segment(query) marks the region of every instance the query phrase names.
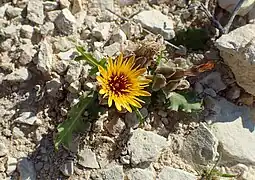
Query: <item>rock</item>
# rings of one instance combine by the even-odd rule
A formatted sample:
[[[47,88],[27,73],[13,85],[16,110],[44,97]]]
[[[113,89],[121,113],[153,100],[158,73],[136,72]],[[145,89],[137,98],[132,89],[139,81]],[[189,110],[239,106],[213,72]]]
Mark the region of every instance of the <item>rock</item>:
[[[163,137],[156,134],[152,132],[145,131],[139,128],[135,130],[134,130],[131,137],[128,142],[127,144],[127,148],[129,153],[131,157],[131,163],[134,165],[142,164],[146,163],[150,163],[156,160],[157,160],[158,157],[161,150],[168,145],[167,142],[166,138]]]
[[[88,168],[99,168],[99,167],[96,157],[95,153],[92,152],[91,149],[88,149],[86,148],[84,149],[78,153],[79,158],[78,163],[82,166]]]
[[[113,34],[112,32],[111,38],[110,38],[113,43],[115,42],[124,43],[127,39],[126,35],[121,29],[117,28],[115,30],[114,28]]]
[[[240,93],[241,91],[239,87],[235,86],[233,87],[231,87],[226,93],[226,97],[231,100],[232,100],[236,99],[240,97]]]
[[[28,1],[27,10],[27,19],[37,24],[41,25],[45,22],[44,21],[43,1],[39,0],[35,0],[31,1]]]
[[[57,27],[60,32],[66,35],[70,35],[74,33],[76,30],[76,23],[77,23],[75,18],[70,11],[66,8],[64,9],[63,9],[56,19],[55,22],[56,27]]]
[[[71,160],[69,160],[63,164],[60,168],[60,170],[64,175],[69,177],[70,176],[74,174],[74,168],[73,161]]]
[[[43,26],[42,24],[40,31],[42,35],[52,35],[55,27],[54,24],[55,23],[50,22],[46,22]]]
[[[35,50],[33,45],[31,44],[33,43],[29,43],[27,44],[22,44],[19,49],[21,51],[19,59],[19,63],[22,65],[25,65],[31,62],[33,58],[37,51]]]
[[[158,176],[158,179],[156,180],[196,180],[197,178],[196,176],[192,174],[179,169],[176,169],[171,167],[165,166],[167,167],[164,167],[161,171]]]
[[[84,20],[85,26],[86,24],[91,31],[93,29],[98,25],[96,21],[96,17],[94,16],[87,15]]]
[[[242,93],[239,98],[238,101],[238,102],[248,106],[252,106],[254,101],[254,96],[250,95],[252,94],[246,93]]]
[[[8,157],[7,164],[7,168],[6,172],[9,176],[10,175],[15,171],[17,163],[17,159],[12,157]]]
[[[52,23],[55,22],[55,21],[59,15],[60,15],[62,11],[60,10],[56,10],[54,11],[46,12],[47,17]]]
[[[232,12],[239,1],[240,0],[219,0],[217,1],[220,7],[226,10],[231,13]],[[245,16],[253,7],[255,4],[255,2],[251,0],[247,1],[245,1],[243,5],[241,7],[237,14],[241,16]]]
[[[65,52],[61,52],[56,55],[59,57],[59,59],[64,60],[73,60],[76,56],[80,55],[79,54],[76,49],[72,48],[73,49],[69,49],[69,50]]]
[[[20,31],[20,36],[24,38],[31,39],[32,38],[33,32],[34,30],[32,26],[28,25],[22,25]]]
[[[121,27],[122,30],[126,35],[129,40],[132,36],[136,37],[139,37],[141,35],[142,31],[143,31],[141,26],[140,24],[136,24],[131,22],[128,22],[124,23]]]
[[[130,128],[137,128],[139,124],[139,118],[138,120],[137,116],[135,112],[129,113],[128,111],[125,115],[125,121],[129,129]],[[146,108],[142,108],[140,111],[140,113],[144,116],[142,117],[147,117],[148,115],[148,110]]]
[[[201,94],[204,90],[203,85],[201,83],[197,82],[196,81],[194,89],[196,93]]]
[[[120,163],[124,165],[126,165],[130,164],[130,156],[128,155],[124,155],[126,156],[121,156],[120,159]]]
[[[65,52],[72,48],[74,48],[73,43],[68,40],[67,37],[62,37],[58,39],[54,42],[54,52],[57,53],[61,52]]]
[[[249,24],[255,24],[255,4],[253,8],[248,14]]]
[[[53,97],[57,97],[58,93],[59,90],[62,84],[61,83],[59,78],[55,78],[51,80],[46,82],[46,91],[49,95]]]
[[[9,5],[6,10],[6,15],[10,18],[14,18],[21,15],[22,9],[17,7],[14,7]]]
[[[98,10],[99,8],[101,12],[100,17],[97,17],[102,21],[111,21],[113,20],[115,16],[113,14],[106,10],[107,7],[109,9],[113,11],[117,10],[115,8],[114,0],[106,0],[108,1],[102,0],[96,0],[96,1],[98,4]]]
[[[155,176],[153,172],[148,169],[147,169],[133,168],[135,169],[130,169],[132,170],[128,171],[127,176],[127,180],[153,180],[155,179]]]
[[[60,6],[62,9],[66,8],[70,8],[68,7],[72,4],[68,1],[70,0],[59,0]]]
[[[255,24],[248,24],[234,30],[229,33],[222,36],[216,41],[216,45],[220,52],[221,57],[223,58],[225,62],[231,69],[235,77],[237,84],[241,86],[247,92],[255,96],[255,90],[254,88],[255,84],[254,80],[255,78],[255,74],[253,73],[255,69],[254,59],[255,55]]]
[[[223,98],[216,101],[217,105],[221,108],[220,112],[214,115],[214,122],[212,125],[211,130],[222,145],[221,152],[222,150],[222,158],[221,162],[226,162],[228,163],[237,162],[245,164],[255,164],[255,147],[253,143],[250,143],[255,141],[254,119],[252,117],[251,110],[247,107],[243,106],[237,106]]]
[[[48,43],[47,39],[44,39],[40,44],[40,49],[38,55],[38,62],[36,63],[37,65],[37,69],[41,71],[41,72],[45,74],[49,74],[51,72],[53,61],[53,55],[52,45],[49,43]]]
[[[105,47],[104,46],[104,51],[107,55],[111,57],[120,51],[121,45],[120,43],[116,42],[110,45]]]
[[[6,38],[15,38],[15,37],[17,34],[18,27],[13,24],[10,24],[10,25],[4,28],[0,29],[0,31],[1,29],[3,33]]]
[[[8,6],[7,2],[6,4],[2,5],[0,8],[0,19],[4,18],[6,10]]]
[[[59,75],[63,75],[66,71],[68,67],[68,62],[60,60],[57,60],[57,62],[56,60],[53,68],[55,72],[56,71]]]
[[[6,155],[8,155],[6,154],[10,151],[8,149],[3,142],[0,142],[0,157],[2,157]]]
[[[36,173],[35,168],[33,162],[29,161],[27,158],[23,158],[22,160],[18,162],[17,168],[20,176],[19,178],[22,180],[34,180],[38,179],[36,177]]]
[[[125,124],[122,120],[121,118],[112,118],[105,126],[105,127],[109,133],[115,136],[120,134],[125,128]]]
[[[25,136],[23,132],[17,127],[14,127],[12,130],[13,137],[16,139],[23,138]]]
[[[20,67],[22,68],[17,69],[10,74],[6,75],[3,80],[9,81],[12,82],[23,82],[31,79],[31,74],[28,70],[28,69],[24,67]]]
[[[45,12],[46,11],[53,11],[58,9],[59,7],[59,6],[58,2],[52,1],[47,1],[43,2]]]
[[[99,40],[107,40],[109,38],[110,34],[111,24],[107,22],[103,22],[98,24],[97,25],[94,29],[93,27],[92,34],[93,36]]]
[[[206,87],[206,86],[213,89],[216,93],[222,90],[226,89],[226,85],[223,82],[221,78],[221,76],[219,72],[213,72],[211,73],[201,80],[199,81],[202,85]]]
[[[158,113],[158,115],[164,118],[167,117],[167,112],[163,111],[164,110],[159,110]]]
[[[205,88],[204,91],[204,93],[210,95],[212,97],[216,97],[217,95],[215,91],[213,90],[215,89],[209,88]]]
[[[73,82],[68,86],[67,90],[68,88],[68,91],[74,94],[79,93],[81,88],[81,82],[80,84],[79,80],[77,80]]]
[[[78,62],[72,61],[71,63],[70,61],[69,67],[67,71],[67,73],[65,77],[65,80],[69,83],[71,83],[77,80],[79,80],[79,77],[81,73],[82,69],[82,64]]]
[[[75,14],[83,10],[82,1],[80,0],[73,0],[72,13],[73,14]]]
[[[218,142],[217,138],[214,135],[202,122],[199,127],[191,132],[187,137],[183,144],[181,151],[181,155],[188,161],[195,164],[206,165],[211,162],[213,162],[218,154],[217,152]]]
[[[9,51],[11,49],[13,42],[14,41],[10,38],[7,39],[0,44],[0,50],[3,51]]]
[[[220,104],[218,104],[216,99],[209,96],[206,96],[204,99],[205,108],[208,110],[212,111],[216,113],[220,113],[222,111],[221,106],[218,105]]]
[[[112,167],[111,168],[105,169],[104,168],[101,172],[101,175],[103,180],[124,180],[124,178],[123,167],[118,165]]]
[[[19,117],[14,120],[15,122],[22,123],[30,125],[34,125],[34,123],[38,120],[35,114],[36,113],[30,112],[22,112],[19,116]]]
[[[173,24],[173,20],[171,19],[167,16],[161,13],[160,11],[156,10],[147,10],[141,12],[132,18],[136,21],[136,22],[141,23],[142,26],[147,29],[151,31],[156,34],[160,34],[167,40],[173,39],[175,36],[174,28]]]

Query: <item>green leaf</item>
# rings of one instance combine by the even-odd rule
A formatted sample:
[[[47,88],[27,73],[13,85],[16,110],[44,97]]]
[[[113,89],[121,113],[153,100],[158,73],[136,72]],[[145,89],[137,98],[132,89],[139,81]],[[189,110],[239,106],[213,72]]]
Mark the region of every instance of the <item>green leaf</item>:
[[[88,62],[89,64],[95,67],[98,67],[100,65],[98,61],[97,62],[97,58],[96,60],[91,53],[87,53],[85,49],[81,46],[76,46],[77,51],[80,53],[83,58],[83,60],[89,61]]]
[[[174,111],[178,111],[179,109],[186,112],[191,112],[196,110],[200,110],[202,109],[202,105],[201,101],[197,101],[193,96],[195,96],[190,93],[182,94],[180,94],[175,92],[171,92],[167,95],[166,95],[169,100],[168,108]]]
[[[80,95],[79,102],[75,105],[73,106],[69,112],[66,120],[60,124],[59,124],[57,128],[58,132],[55,138],[54,143],[56,149],[58,150],[59,145],[62,144],[68,148],[71,141],[73,132],[78,132],[82,124],[82,116],[87,107],[91,105],[91,103],[95,100],[96,96],[96,93],[92,92],[90,92],[81,96]]]

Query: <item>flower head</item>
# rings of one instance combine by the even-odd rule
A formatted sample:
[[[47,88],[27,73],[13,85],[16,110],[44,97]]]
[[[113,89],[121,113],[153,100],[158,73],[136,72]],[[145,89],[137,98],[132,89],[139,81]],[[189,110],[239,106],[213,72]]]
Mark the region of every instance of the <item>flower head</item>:
[[[143,89],[148,86],[148,85],[151,80],[144,78],[146,77],[140,76],[147,70],[144,68],[135,67],[135,60],[134,56],[124,61],[122,53],[116,60],[115,62],[109,57],[108,64],[105,70],[102,66],[98,66],[100,74],[101,75],[96,77],[98,81],[101,86],[99,93],[104,94],[103,98],[108,97],[108,104],[110,108],[114,100],[116,108],[120,111],[122,110],[122,107],[126,109],[130,112],[132,112],[131,106],[135,107],[140,108],[142,107],[140,102],[145,103],[137,97],[139,96],[150,96],[151,94]]]

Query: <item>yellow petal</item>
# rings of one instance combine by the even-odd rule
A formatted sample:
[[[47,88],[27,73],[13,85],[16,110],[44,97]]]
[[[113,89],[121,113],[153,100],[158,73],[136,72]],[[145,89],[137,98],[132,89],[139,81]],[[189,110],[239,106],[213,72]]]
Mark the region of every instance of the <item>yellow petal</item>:
[[[105,94],[107,92],[103,89],[100,89],[99,94]]]
[[[107,72],[103,67],[99,66],[98,65],[98,69],[101,75],[105,78],[107,77]]]

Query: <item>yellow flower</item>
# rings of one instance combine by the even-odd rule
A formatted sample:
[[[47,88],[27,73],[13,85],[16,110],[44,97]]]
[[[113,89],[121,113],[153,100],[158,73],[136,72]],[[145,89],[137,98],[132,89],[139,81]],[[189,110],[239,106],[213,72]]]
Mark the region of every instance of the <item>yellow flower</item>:
[[[148,85],[151,80],[144,78],[146,77],[140,76],[147,70],[144,68],[135,67],[135,60],[134,56],[133,56],[127,60],[123,61],[123,53],[115,60],[117,61],[113,62],[112,58],[109,58],[107,66],[105,70],[103,67],[99,66],[98,67],[100,74],[101,75],[96,77],[98,81],[101,86],[99,93],[104,94],[104,98],[108,96],[108,104],[110,108],[114,100],[116,108],[120,111],[122,110],[122,107],[127,109],[130,112],[132,112],[131,105],[138,108],[142,107],[140,103],[145,103],[136,96],[150,96],[151,94],[143,89],[148,86]]]

